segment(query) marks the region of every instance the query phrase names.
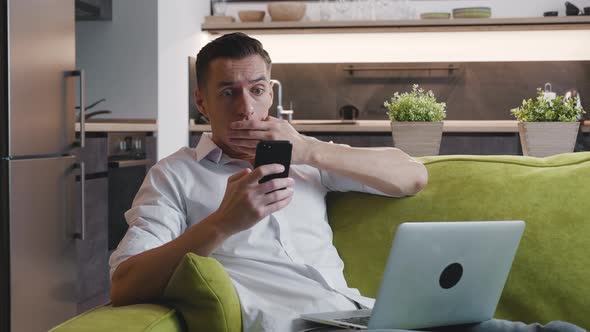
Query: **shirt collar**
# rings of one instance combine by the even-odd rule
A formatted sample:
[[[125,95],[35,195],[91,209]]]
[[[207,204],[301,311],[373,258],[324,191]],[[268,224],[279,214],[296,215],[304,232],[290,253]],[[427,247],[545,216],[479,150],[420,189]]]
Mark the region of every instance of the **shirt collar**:
[[[211,133],[206,132],[202,134],[198,144],[195,150],[196,152],[196,157],[197,163],[204,159],[210,160],[217,164],[219,164],[223,155],[223,151],[215,144],[211,138]]]

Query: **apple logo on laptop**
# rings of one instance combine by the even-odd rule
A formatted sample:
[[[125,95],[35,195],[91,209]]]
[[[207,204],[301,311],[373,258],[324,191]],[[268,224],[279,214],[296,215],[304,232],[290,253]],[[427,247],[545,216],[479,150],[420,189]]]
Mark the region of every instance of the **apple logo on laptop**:
[[[460,280],[462,276],[463,272],[463,268],[461,264],[457,263],[452,263],[445,268],[442,272],[439,279],[439,283],[442,288],[448,289],[456,285]]]

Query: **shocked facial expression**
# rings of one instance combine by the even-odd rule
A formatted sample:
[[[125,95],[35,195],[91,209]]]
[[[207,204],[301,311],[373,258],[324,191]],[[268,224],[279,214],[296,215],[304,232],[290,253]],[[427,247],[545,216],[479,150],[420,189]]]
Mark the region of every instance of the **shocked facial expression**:
[[[242,153],[238,147],[232,145],[227,134],[230,130],[230,124],[235,121],[248,120],[265,120],[273,100],[273,93],[270,81],[270,70],[261,56],[257,55],[252,55],[241,59],[219,58],[212,61],[209,66],[209,75],[205,89],[196,91],[196,101],[201,113],[207,115],[211,123],[213,141],[230,156],[239,158]]]

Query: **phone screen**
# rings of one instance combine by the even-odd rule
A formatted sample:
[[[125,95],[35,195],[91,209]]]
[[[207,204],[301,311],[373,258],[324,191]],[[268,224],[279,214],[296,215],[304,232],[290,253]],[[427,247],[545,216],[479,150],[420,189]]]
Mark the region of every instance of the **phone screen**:
[[[265,182],[275,178],[288,177],[290,164],[291,161],[292,145],[290,141],[283,140],[281,141],[261,141],[257,144],[255,160],[255,168],[263,165],[276,163],[281,164],[285,167],[285,172],[268,175],[262,178],[259,183]]]

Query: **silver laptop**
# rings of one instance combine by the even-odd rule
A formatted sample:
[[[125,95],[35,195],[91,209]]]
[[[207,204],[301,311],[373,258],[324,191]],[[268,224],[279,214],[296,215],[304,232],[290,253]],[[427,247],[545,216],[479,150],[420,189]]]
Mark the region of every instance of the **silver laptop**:
[[[490,221],[466,222],[412,222],[400,224],[397,229],[375,304],[373,309],[312,314],[305,314],[300,317],[306,320],[336,326],[355,329],[419,329],[480,322],[492,319],[506,281],[525,226],[524,221]]]

